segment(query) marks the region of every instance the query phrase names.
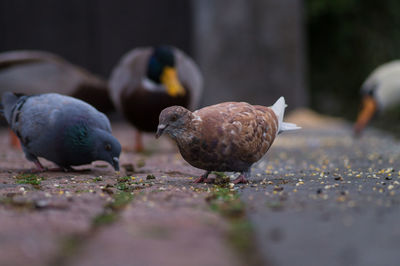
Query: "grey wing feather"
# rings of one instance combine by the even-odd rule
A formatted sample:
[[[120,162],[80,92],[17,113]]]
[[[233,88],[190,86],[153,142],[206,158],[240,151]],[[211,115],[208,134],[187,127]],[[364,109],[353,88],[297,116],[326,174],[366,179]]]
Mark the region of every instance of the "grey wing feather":
[[[22,138],[28,137],[33,138],[41,135],[46,130],[53,126],[62,119],[66,121],[70,119],[72,120],[80,117],[87,122],[90,126],[102,129],[111,133],[111,127],[108,118],[103,114],[90,105],[80,100],[68,96],[64,96],[57,94],[42,94],[44,95],[33,96],[29,97],[25,104],[21,109],[21,114],[14,112],[13,117],[12,130],[19,132]]]
[[[111,127],[110,122],[106,116],[106,115],[100,112],[95,108],[87,103],[81,100],[72,97],[55,94],[62,98],[58,104],[58,108],[66,108],[67,105],[70,109],[70,112],[66,112],[68,115],[68,117],[64,117],[64,119],[75,119],[76,117],[80,117],[87,122],[89,126],[107,131],[111,133]],[[57,119],[57,117],[53,117],[51,123],[55,121],[53,119]]]
[[[203,80],[202,75],[198,67],[193,60],[182,51],[178,49],[175,49],[176,56],[177,60],[177,67],[179,79],[184,83],[188,84],[191,89],[191,101],[189,105],[189,109],[193,111],[194,109],[198,108],[200,102],[203,89]]]

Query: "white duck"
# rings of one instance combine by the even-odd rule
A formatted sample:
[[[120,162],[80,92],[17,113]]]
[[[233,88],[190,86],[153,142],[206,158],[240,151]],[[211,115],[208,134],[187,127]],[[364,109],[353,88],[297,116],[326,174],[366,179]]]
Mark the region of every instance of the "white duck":
[[[359,114],[356,122],[354,126],[354,131],[355,135],[360,135],[362,131],[376,112],[383,112],[400,105],[400,59],[383,64],[373,71],[363,84],[361,89],[361,93],[363,97],[362,102],[362,109]]]

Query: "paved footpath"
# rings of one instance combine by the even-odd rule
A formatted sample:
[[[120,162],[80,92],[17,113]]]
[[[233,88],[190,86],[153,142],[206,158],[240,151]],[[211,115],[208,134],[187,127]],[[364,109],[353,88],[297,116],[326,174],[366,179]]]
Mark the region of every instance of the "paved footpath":
[[[307,112],[301,112],[293,117],[296,122],[305,125],[303,130],[284,135],[274,144],[266,158],[254,168],[253,173],[256,177],[253,184],[241,190],[242,198],[247,204],[249,218],[254,226],[259,251],[268,265],[323,265],[327,266],[332,265],[366,266],[373,265],[400,265],[400,142],[388,135],[371,129],[359,140],[351,137],[351,125],[330,119],[325,119]]]
[[[369,129],[362,139],[352,139],[349,124],[303,111],[293,115],[292,119],[303,126],[303,130],[280,136],[264,159],[253,167],[252,183],[233,187],[229,184],[192,184],[193,177],[200,175],[202,171],[191,167],[182,160],[176,149],[166,138],[158,142],[148,135],[147,142],[150,151],[144,154],[132,153],[133,130],[125,125],[114,125],[114,131],[124,148],[121,160],[123,170],[117,176],[106,163],[98,162],[79,168],[84,171],[71,173],[51,172],[32,175],[27,172],[33,165],[25,160],[21,151],[8,148],[7,130],[0,131],[0,200],[0,265],[387,265],[397,265],[400,260],[400,165],[400,142],[381,132]]]

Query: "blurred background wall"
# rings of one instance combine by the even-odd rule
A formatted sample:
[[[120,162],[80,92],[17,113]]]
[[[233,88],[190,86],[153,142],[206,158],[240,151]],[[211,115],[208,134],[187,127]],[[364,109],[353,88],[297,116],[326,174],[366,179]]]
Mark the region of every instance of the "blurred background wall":
[[[175,45],[194,57],[205,75],[205,91],[203,104],[212,104],[220,101],[241,100],[267,105],[281,95],[286,96],[290,108],[307,105],[320,112],[343,116],[354,120],[359,106],[359,90],[362,83],[372,70],[381,64],[400,57],[400,0],[251,0],[114,0],[75,0],[63,1],[41,0],[0,0],[0,52],[19,49],[38,49],[56,53],[70,61],[106,78],[124,53],[137,46],[163,44]]]
[[[50,51],[60,55],[70,61],[104,77],[107,79],[113,67],[124,53],[137,46],[161,44],[170,44],[179,47],[195,58],[205,76],[205,92],[203,104],[207,104],[231,100],[239,100],[268,105],[282,95],[286,97],[291,108],[307,104],[308,95],[305,85],[305,56],[303,20],[303,4],[301,0],[194,0],[190,1],[186,0],[114,0],[73,0],[63,1],[41,0],[0,0],[0,51],[23,49],[34,49]]]
[[[208,0],[195,0],[193,4],[194,26],[194,44],[196,56],[203,70],[207,86],[205,92],[205,103],[210,104],[230,100],[244,100],[257,104],[268,105],[281,96],[285,96],[290,108],[303,106],[307,103],[308,95],[305,86],[305,59],[303,19],[303,6],[301,0],[224,0],[220,1]]]
[[[49,51],[60,55],[73,63],[84,67],[95,73],[108,77],[112,68],[118,61],[123,54],[135,47],[153,44],[161,44],[165,43],[178,46],[191,54],[192,19],[190,1],[178,0],[149,0],[145,1],[125,0],[117,0],[113,1],[105,0],[39,0],[35,1],[25,0],[0,0],[0,51],[23,49],[35,49]]]
[[[359,91],[362,83],[375,68],[386,62],[400,58],[400,0],[334,0],[305,0],[308,53],[308,77],[312,108],[318,111],[330,114],[344,116],[353,121],[359,108],[360,96]],[[398,113],[395,120],[398,121]]]

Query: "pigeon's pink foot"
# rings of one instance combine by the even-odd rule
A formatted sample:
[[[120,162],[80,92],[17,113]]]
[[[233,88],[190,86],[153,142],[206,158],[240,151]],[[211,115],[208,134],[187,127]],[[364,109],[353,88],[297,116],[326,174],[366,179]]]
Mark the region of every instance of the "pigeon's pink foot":
[[[45,172],[47,169],[44,167],[43,166],[39,161],[39,159],[38,161],[37,159],[33,161],[36,167],[36,168],[31,170],[30,172],[34,173],[38,173]]]
[[[236,178],[233,182],[234,184],[245,183],[243,184],[248,183],[248,181],[245,177],[244,175],[240,175],[240,176]]]
[[[203,176],[201,176],[199,177],[192,182],[195,183],[214,183],[215,179],[210,178],[206,178]]]
[[[199,177],[192,182],[194,183],[214,183],[215,179],[207,178],[210,172],[206,172],[205,174]]]

